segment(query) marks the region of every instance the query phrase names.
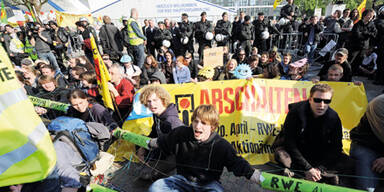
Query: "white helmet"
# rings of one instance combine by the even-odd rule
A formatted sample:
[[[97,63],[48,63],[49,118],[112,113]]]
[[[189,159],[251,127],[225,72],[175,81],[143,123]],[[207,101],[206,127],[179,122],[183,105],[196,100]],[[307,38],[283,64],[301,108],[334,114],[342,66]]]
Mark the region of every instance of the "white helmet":
[[[206,40],[212,40],[214,36],[212,32],[206,32],[205,37]]]
[[[162,43],[162,45],[168,48],[169,48],[171,44],[169,40],[163,40]]]
[[[384,6],[383,6],[378,10],[377,14],[379,15],[383,15],[384,13]]]
[[[261,33],[261,38],[265,40],[268,39],[270,34],[269,34],[268,30],[266,30]]]
[[[184,45],[188,44],[189,40],[189,38],[187,36],[180,39],[180,40],[183,45]]]
[[[226,36],[222,34],[218,34],[215,36],[215,40],[218,42],[220,42],[225,41],[223,40],[227,37]]]
[[[283,17],[283,18],[280,19],[278,23],[278,25],[283,26],[289,23],[291,21],[288,19]]]

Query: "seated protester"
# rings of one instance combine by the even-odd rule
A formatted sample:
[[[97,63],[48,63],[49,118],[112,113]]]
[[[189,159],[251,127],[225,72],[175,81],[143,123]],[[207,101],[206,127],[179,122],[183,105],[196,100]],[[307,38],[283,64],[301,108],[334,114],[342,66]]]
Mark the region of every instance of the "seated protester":
[[[308,81],[308,80],[305,76],[309,67],[309,65],[307,62],[307,58],[305,58],[289,64],[289,70],[288,74],[281,77],[280,79],[283,80],[289,80],[304,81]]]
[[[132,106],[133,98],[135,92],[133,84],[127,79],[123,78],[123,74],[122,73],[123,69],[120,65],[115,63],[116,64],[113,64],[109,70],[110,75],[111,79],[109,84],[108,82],[108,85],[109,89],[116,102],[118,109],[120,113],[121,117],[119,117],[117,113],[114,117],[116,121],[119,122],[123,123],[123,119],[128,116]]]
[[[253,59],[257,59],[255,58],[259,59],[261,57],[258,53],[258,48],[256,47],[252,47],[251,54],[248,58],[248,60]]]
[[[28,81],[24,78],[23,73],[20,71],[15,71],[16,76],[21,84],[21,85],[25,91],[25,94],[33,96],[38,92],[38,89],[35,88],[29,85],[28,86]]]
[[[275,45],[271,51],[270,49],[269,56],[269,62],[276,62],[280,63],[282,60],[278,51],[278,49]]]
[[[43,75],[39,77],[38,82],[40,87],[41,87],[40,91],[34,96],[41,98],[64,103],[68,103],[67,94],[68,96],[69,90],[66,89],[62,87],[57,87],[57,81],[51,76]],[[50,120],[55,119],[55,118],[63,115],[63,112],[52,109],[47,109],[39,107],[35,107],[37,114],[42,115],[46,118]]]
[[[22,73],[25,80],[25,84],[32,87],[32,88],[37,89],[38,87],[38,76],[40,76],[40,71],[36,70],[33,66],[23,67],[23,73]]]
[[[56,70],[50,65],[42,65],[40,69],[42,75],[50,76],[54,78],[57,82],[57,86],[59,87],[66,88],[68,87],[68,83],[67,81],[61,72]]]
[[[338,64],[342,66],[343,68],[343,76],[340,80],[340,81],[347,82],[351,82],[352,80],[352,72],[351,67],[347,60],[348,56],[348,50],[344,48],[341,48],[337,50],[335,54],[335,60],[324,63],[324,64],[320,71],[315,78],[321,80],[319,81],[323,81],[327,78],[328,68],[334,64]]]
[[[229,50],[228,46],[223,46],[223,67],[225,67],[225,65],[232,57],[232,55],[229,51]]]
[[[147,55],[145,59],[144,64],[142,70],[141,76],[140,80],[141,79],[140,83],[141,85],[145,85],[150,84],[149,77],[153,75],[152,74],[160,70],[158,63],[152,55]]]
[[[168,51],[168,52],[165,53],[166,61],[162,63],[161,64],[161,70],[165,76],[167,81],[167,84],[172,84],[174,83],[173,70],[173,69],[175,66],[176,65],[172,58],[174,57],[173,53]]]
[[[285,76],[288,75],[289,69],[289,64],[291,63],[292,59],[292,58],[291,54],[287,52],[283,54],[283,61],[279,63],[278,68],[279,66],[279,71],[281,75],[281,76]]]
[[[96,102],[93,102],[83,91],[79,89],[76,89],[71,91],[68,95],[68,99],[71,106],[68,110],[67,113],[68,116],[77,118],[81,119],[86,122],[95,122],[100,123],[109,128],[110,132],[111,131],[118,127],[117,123],[114,121],[108,109]]]
[[[209,66],[206,66],[199,70],[199,72],[197,78],[198,81],[196,82],[203,82],[212,81],[214,77],[216,71],[215,70],[215,69]]]
[[[166,54],[168,52],[170,52],[172,56],[172,60],[173,62],[176,58],[174,53],[173,50],[164,46],[161,46],[160,50],[159,48],[159,53],[157,55],[157,59],[158,63],[163,63],[167,61]]]
[[[248,65],[249,65],[252,71],[252,75],[258,75],[262,73],[263,73],[263,69],[259,66],[259,58],[257,57],[253,57],[255,58],[250,58],[248,61]]]
[[[377,66],[376,61],[378,56],[377,55],[373,50],[373,48],[371,48],[367,50],[367,51],[361,65],[359,65],[359,69],[358,70],[360,75],[368,76],[369,79],[373,79],[377,70]]]
[[[35,65],[33,61],[29,58],[26,58],[22,59],[20,63],[21,65],[21,67],[22,69],[26,69],[30,67],[34,67]]]
[[[80,75],[85,72],[86,72],[86,68],[78,66],[72,67],[74,68],[69,69],[69,73],[70,73],[72,78],[71,79],[68,83],[70,88],[77,88],[81,89],[83,86],[82,81],[81,83]]]
[[[263,73],[259,75],[254,76],[257,78],[277,79],[280,79],[280,75],[278,67],[279,64],[277,63],[270,63],[263,68]]]
[[[232,59],[228,61],[224,70],[224,77],[223,79],[225,80],[236,79],[233,74],[234,71],[238,65],[238,62],[234,59]],[[222,79],[221,77],[220,79]]]
[[[287,168],[291,168],[295,170],[301,170],[305,171],[305,179],[317,182],[325,182],[329,184],[338,185],[339,181],[338,176],[331,173],[350,175],[354,175],[354,161],[342,152],[342,126],[341,121],[337,113],[329,105],[332,99],[333,94],[333,90],[328,84],[316,84],[311,89],[309,99],[305,101],[289,104],[289,111],[285,120],[281,135],[283,139],[282,145],[284,150],[288,152],[288,156],[291,160],[291,164],[288,164]],[[350,178],[344,177],[340,179],[341,185],[353,184],[346,181]]]
[[[384,95],[379,95],[368,103],[367,110],[361,119],[358,125],[350,131],[350,137],[352,141],[350,151],[350,156],[356,160],[355,168],[356,170],[356,187],[359,189],[366,190],[370,188],[376,189],[379,192],[378,187],[382,187],[382,180],[384,177],[384,140],[383,130],[384,124],[383,119],[384,109],[383,111],[384,101]]]
[[[140,77],[141,73],[142,73],[141,69],[137,66],[132,64],[132,60],[130,56],[128,55],[123,55],[120,60],[120,64],[121,62],[123,65],[123,77],[126,78],[131,81],[132,84],[135,85],[141,83],[136,81],[137,78],[135,77]]]
[[[113,61],[111,60],[109,55],[107,54],[103,54],[102,57],[103,61],[107,68],[108,70],[110,68],[113,63]]]
[[[198,66],[196,62],[194,62],[193,55],[191,53],[187,52],[185,55],[185,60],[186,66],[188,66],[190,73],[191,78],[195,80],[197,76],[199,71]]]
[[[161,71],[157,71],[153,73],[149,78],[150,85],[151,84],[167,84],[166,81],[166,79],[164,75]]]
[[[163,87],[155,85],[148,85],[142,89],[140,97],[140,102],[150,110],[153,114],[153,118],[154,122],[151,132],[147,137],[155,138],[169,133],[171,130],[183,125],[183,124],[179,118],[178,111],[176,105],[170,102],[171,96]],[[157,160],[159,159],[162,161],[155,161],[150,162],[151,166],[157,166],[147,171],[143,171],[141,177],[141,178],[146,180],[151,179],[155,180],[161,177],[163,173],[168,173],[172,171],[175,167],[174,162],[174,156],[170,155],[165,155],[158,149],[156,149],[152,151],[151,150],[150,155],[147,159]],[[144,148],[140,148],[137,153],[139,157],[143,159],[145,152]],[[165,163],[161,163],[165,161],[169,161]],[[156,165],[152,165],[153,162]]]
[[[173,69],[173,76],[175,84],[179,84],[191,82],[191,77],[189,69],[185,64],[186,63],[183,56],[178,56],[176,60],[176,65]]]
[[[343,76],[343,70],[342,66],[338,64],[335,64],[330,67],[329,67],[326,81],[340,81]]]
[[[246,53],[244,49],[240,49],[238,52],[237,57],[235,58],[238,64],[247,63],[247,58]]]
[[[237,176],[243,176],[256,183],[260,183],[260,171],[252,168],[246,160],[237,155],[231,144],[220,136],[215,131],[219,125],[219,114],[213,105],[200,105],[194,111],[192,117],[192,124],[190,127],[184,126],[176,128],[169,133],[150,140],[149,145],[150,148],[158,148],[166,154],[173,154],[176,156],[177,174],[163,179],[158,180],[151,185],[149,189],[150,192],[165,191],[224,191],[219,180],[224,168],[225,167]]]
[[[79,65],[84,67],[88,70],[87,71],[95,70],[94,67],[94,66],[91,61],[89,61],[87,57],[83,55],[84,56],[77,57],[76,60],[76,65],[79,66]]]
[[[263,69],[270,63],[269,60],[269,53],[267,52],[263,52],[261,55],[259,63],[259,66],[263,68]]]
[[[81,90],[87,94],[89,96],[93,98],[99,103],[103,103],[102,98],[102,96],[100,95],[97,83],[97,80],[95,71],[87,71],[81,74],[80,75],[80,79],[82,86]]]

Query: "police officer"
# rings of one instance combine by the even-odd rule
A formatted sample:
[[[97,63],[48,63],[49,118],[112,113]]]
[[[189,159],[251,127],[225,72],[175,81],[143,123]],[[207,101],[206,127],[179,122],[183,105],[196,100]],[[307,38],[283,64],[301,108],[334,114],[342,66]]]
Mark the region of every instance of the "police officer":
[[[170,23],[171,26],[170,29],[169,29],[172,35],[171,50],[173,50],[176,56],[179,56],[184,54],[184,52],[182,52],[182,48],[180,38],[179,36],[180,32],[179,27],[178,27],[176,22],[172,20]]]
[[[178,36],[181,43],[182,51],[181,49],[181,54],[184,55],[185,55],[186,51],[187,51],[193,55],[194,51],[193,42],[193,23],[188,20],[188,15],[185,13],[183,13],[182,16],[182,21],[178,23],[179,27],[179,34]]]
[[[289,20],[289,23],[285,26],[283,28],[284,31],[282,32],[290,32],[297,31],[298,29],[298,23],[296,22],[296,18],[301,16],[299,8],[294,4],[294,0],[287,0],[287,4],[281,8],[280,14],[281,16],[280,20],[281,19],[283,18]]]
[[[251,51],[252,46],[254,37],[254,31],[253,26],[251,23],[251,18],[248,14],[244,19],[244,22],[241,27],[241,35],[240,33],[241,39],[240,38],[242,50],[243,49],[244,49],[246,53],[246,57],[248,57]]]
[[[159,29],[157,30],[156,30],[154,38],[156,46],[156,50],[157,49],[159,53],[159,51],[162,46],[166,46],[168,48],[170,47],[170,43],[172,40],[172,36],[171,32],[167,29],[166,30],[165,23],[163,21],[159,21],[161,22],[158,22]],[[165,40],[169,42],[169,45],[164,45],[166,44],[162,42],[165,41]]]
[[[244,23],[245,12],[243,11],[241,11],[239,16],[238,19],[234,21],[232,27],[233,25],[232,32],[232,42],[234,43],[233,47],[232,52],[236,52],[238,47],[237,44],[240,41],[241,37],[241,28],[243,21]],[[235,45],[236,42],[236,47]]]
[[[267,50],[267,39],[261,35],[264,35],[263,32],[268,31],[268,23],[267,18],[266,20],[263,12],[260,12],[259,11],[257,20],[254,20],[253,23],[254,29],[255,35],[254,33],[255,40],[253,44],[253,46],[257,47],[260,52],[268,51]]]
[[[127,16],[123,16],[122,19],[122,23],[124,27],[120,30],[121,36],[123,40],[123,44],[125,48],[126,47],[128,51],[129,49],[129,44],[128,29],[127,30],[128,22],[128,18]]]
[[[222,15],[222,20],[217,21],[217,23],[214,31],[216,36],[217,46],[228,46],[229,44],[230,37],[232,32],[232,26],[231,22],[228,21],[228,13],[226,12],[225,11]],[[217,36],[219,35],[223,38],[222,40]]]
[[[201,15],[201,20],[197,22],[194,24],[195,38],[197,41],[199,45],[198,54],[199,52],[199,61],[202,61],[203,57],[203,51],[205,46],[211,47],[211,40],[212,42],[213,37],[213,33],[212,35],[212,40],[207,34],[208,33],[212,33],[213,29],[211,22],[207,20],[206,16],[207,18],[206,12],[202,12]]]

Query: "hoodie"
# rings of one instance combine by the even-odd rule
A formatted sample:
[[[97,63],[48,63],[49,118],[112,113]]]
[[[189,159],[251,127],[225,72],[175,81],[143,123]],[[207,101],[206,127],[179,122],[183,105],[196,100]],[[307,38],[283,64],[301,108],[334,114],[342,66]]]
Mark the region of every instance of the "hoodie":
[[[182,121],[179,118],[178,111],[175,104],[170,104],[163,113],[159,116],[153,115],[154,122],[151,133],[150,132],[149,137],[153,138],[157,138],[161,135],[169,133],[171,130],[175,128],[183,125]]]

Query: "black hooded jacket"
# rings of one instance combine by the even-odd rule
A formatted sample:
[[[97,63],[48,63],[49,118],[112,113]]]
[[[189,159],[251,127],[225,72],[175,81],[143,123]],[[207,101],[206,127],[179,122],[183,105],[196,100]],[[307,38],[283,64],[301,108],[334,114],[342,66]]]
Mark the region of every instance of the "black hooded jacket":
[[[175,128],[183,125],[182,121],[179,118],[178,112],[175,104],[170,104],[163,113],[159,116],[153,115],[154,123],[152,127],[152,130],[148,137],[155,138],[163,134],[169,133],[171,130]],[[160,135],[159,131],[161,131]]]

